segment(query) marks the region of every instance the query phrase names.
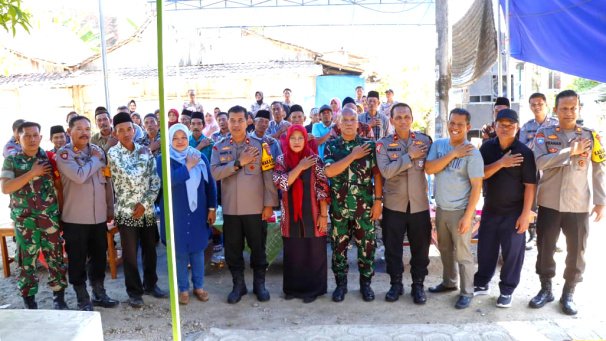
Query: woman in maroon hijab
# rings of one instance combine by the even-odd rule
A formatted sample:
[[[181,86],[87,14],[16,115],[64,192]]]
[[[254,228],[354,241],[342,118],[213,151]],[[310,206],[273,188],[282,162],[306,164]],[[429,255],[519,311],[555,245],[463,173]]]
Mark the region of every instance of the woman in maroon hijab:
[[[308,145],[306,129],[301,125],[292,125],[288,130],[286,135],[287,147],[283,150],[283,154],[277,158],[273,176],[275,185],[282,191],[282,214],[280,223],[283,237],[284,249],[283,289],[286,299],[302,298],[305,303],[313,302],[317,297],[326,293],[327,289],[327,256],[326,237],[329,195],[327,179],[324,172],[324,166],[321,160]]]

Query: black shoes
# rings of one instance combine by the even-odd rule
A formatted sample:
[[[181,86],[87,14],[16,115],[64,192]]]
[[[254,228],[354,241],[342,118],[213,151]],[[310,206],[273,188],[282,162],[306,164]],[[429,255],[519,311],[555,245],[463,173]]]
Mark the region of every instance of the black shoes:
[[[411,287],[412,287],[411,295],[413,298],[413,302],[416,304],[421,305],[425,304],[427,300],[426,296],[422,282],[420,283],[413,283]]]
[[[230,304],[234,304],[240,301],[242,296],[246,295],[248,292],[244,279],[244,274],[237,272],[232,272],[233,289],[228,296],[227,301]]]
[[[567,315],[576,315],[578,311],[577,310],[576,305],[573,300],[574,288],[574,286],[570,286],[565,284],[562,295],[560,299],[560,303],[561,307],[563,313]]]
[[[316,300],[316,296],[307,296],[309,297],[304,297],[302,301],[304,302],[302,303],[310,303]]]
[[[455,308],[458,309],[463,309],[468,308],[471,302],[472,298],[472,296],[466,296],[460,295],[455,305]]]
[[[35,296],[25,296],[27,297],[23,297],[24,305],[26,309],[38,309],[37,303],[35,299]]]
[[[347,287],[347,277],[345,276],[336,276],[336,285],[337,285],[332,295],[332,300],[335,302],[342,302],[344,299],[346,293],[348,292]]]
[[[370,285],[371,283],[371,278],[361,277],[360,280],[360,290],[363,300],[367,302],[373,301],[375,299],[375,295]]]
[[[146,295],[150,295],[156,298],[164,298],[168,297],[168,295],[166,291],[164,291],[161,289],[156,285],[155,284],[153,288],[150,288],[144,289],[144,294]]]
[[[392,284],[385,296],[385,301],[390,302],[394,302],[398,300],[400,296],[404,294],[404,290],[403,285],[400,281],[400,283],[396,283]]]
[[[90,300],[90,297],[86,288],[86,284],[83,284],[79,285],[74,285],[74,291],[76,292],[77,300],[77,306],[78,310],[83,311],[93,311],[93,306]]]
[[[533,297],[529,303],[530,308],[541,308],[547,303],[554,301],[554,297],[552,293],[552,285],[551,280],[541,280],[541,289],[535,297]]]
[[[64,295],[65,293],[64,289],[61,289],[61,290],[53,292],[53,309],[56,310],[69,310],[69,308],[66,303],[64,299]]]
[[[441,283],[436,286],[427,288],[429,289],[427,290],[432,293],[441,293],[446,292],[455,291],[458,289],[455,285],[455,287],[447,287],[445,286]]]
[[[268,291],[265,286],[265,277],[266,269],[255,269],[253,275],[253,292],[257,298],[259,302],[265,302],[270,300],[270,295]]]
[[[133,297],[129,297],[128,302],[129,305],[133,308],[139,309],[143,307],[144,303],[142,297],[138,296],[131,296]]]
[[[98,306],[106,308],[113,308],[115,307],[120,303],[116,300],[112,299],[107,295],[102,282],[100,283],[94,283],[92,292],[93,292],[92,298],[92,302],[93,306]]]

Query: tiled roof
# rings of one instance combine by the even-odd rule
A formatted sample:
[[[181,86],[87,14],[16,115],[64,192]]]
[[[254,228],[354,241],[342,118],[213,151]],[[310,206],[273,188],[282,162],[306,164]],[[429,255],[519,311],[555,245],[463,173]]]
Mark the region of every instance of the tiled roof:
[[[271,73],[296,73],[304,75],[322,75],[322,66],[317,64],[313,61],[270,61],[268,62],[220,64],[180,67],[178,76],[182,79],[216,78],[237,76],[248,77],[254,77],[267,76]],[[76,85],[86,85],[98,82],[102,79],[102,72],[98,70],[79,70],[74,72],[49,73],[37,74],[18,74],[7,76],[0,76],[0,87],[6,88],[11,87],[20,87],[35,84],[39,85],[43,84],[52,87],[64,87]],[[109,70],[109,80],[155,79],[159,76],[156,68],[130,68],[124,69]],[[165,72],[168,78],[176,77],[177,67],[168,67]]]

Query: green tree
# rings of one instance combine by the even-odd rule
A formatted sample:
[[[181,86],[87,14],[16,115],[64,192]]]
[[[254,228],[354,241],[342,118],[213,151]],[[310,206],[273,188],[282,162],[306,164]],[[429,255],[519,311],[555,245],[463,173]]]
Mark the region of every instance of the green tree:
[[[31,25],[29,21],[30,19],[30,13],[21,9],[21,0],[0,0],[0,24],[7,32],[11,32],[15,37],[18,26],[22,27],[25,31],[29,32]]]
[[[573,82],[570,88],[580,93],[591,89],[601,83],[599,83],[599,82],[583,78],[576,78]]]

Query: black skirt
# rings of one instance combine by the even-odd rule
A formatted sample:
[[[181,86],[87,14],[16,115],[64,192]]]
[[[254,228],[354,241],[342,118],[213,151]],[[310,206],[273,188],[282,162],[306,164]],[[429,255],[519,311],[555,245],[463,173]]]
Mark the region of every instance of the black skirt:
[[[326,237],[294,238],[283,237],[284,253],[283,288],[284,293],[299,298],[314,297],[322,295],[327,292],[327,248]]]

